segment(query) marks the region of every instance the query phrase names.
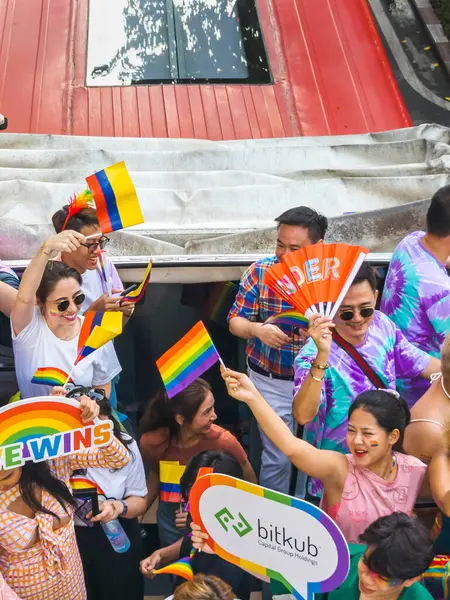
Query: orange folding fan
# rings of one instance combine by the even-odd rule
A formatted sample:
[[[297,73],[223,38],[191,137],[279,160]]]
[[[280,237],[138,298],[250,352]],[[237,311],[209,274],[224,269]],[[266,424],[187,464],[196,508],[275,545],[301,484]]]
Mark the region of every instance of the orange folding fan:
[[[264,283],[271,289],[308,318],[316,312],[333,318],[368,252],[367,248],[342,244],[313,244],[283,256],[282,261],[269,268],[264,276]]]

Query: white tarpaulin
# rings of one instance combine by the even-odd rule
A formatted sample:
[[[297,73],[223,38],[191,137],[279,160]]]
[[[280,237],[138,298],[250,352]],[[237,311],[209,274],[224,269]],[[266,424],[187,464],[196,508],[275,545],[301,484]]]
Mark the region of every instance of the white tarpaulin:
[[[331,218],[329,239],[367,244],[371,251],[390,251],[406,232],[423,227],[428,200],[439,187],[450,183],[450,129],[435,125],[423,125],[419,127],[375,134],[331,137],[271,139],[227,142],[199,140],[132,138],[103,138],[14,134],[0,134],[0,214],[2,219],[0,254],[2,259],[29,259],[43,239],[52,232],[51,215],[65,203],[74,192],[80,192],[85,186],[84,177],[121,160],[125,161],[135,184],[145,220],[143,225],[112,235],[111,253],[118,255],[254,254],[273,252],[274,218],[287,209],[299,205],[309,205]],[[342,216],[347,212],[359,213]]]

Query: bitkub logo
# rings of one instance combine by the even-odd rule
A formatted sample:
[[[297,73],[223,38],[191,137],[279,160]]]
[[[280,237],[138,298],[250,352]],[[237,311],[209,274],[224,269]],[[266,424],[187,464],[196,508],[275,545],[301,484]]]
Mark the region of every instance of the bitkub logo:
[[[238,514],[239,520],[236,520],[229,510],[229,509],[225,507],[215,514],[216,519],[227,533],[230,525],[235,532],[240,536],[238,537],[243,537],[249,533],[254,529],[248,522],[243,515],[239,512]],[[231,524],[234,522],[236,524]]]

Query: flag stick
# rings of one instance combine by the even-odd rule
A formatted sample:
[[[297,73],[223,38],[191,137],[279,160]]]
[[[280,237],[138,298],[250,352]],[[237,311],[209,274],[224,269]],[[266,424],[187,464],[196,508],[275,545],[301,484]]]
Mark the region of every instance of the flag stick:
[[[69,382],[73,373],[74,369],[76,365],[74,364],[63,386],[64,391],[65,390],[67,385]]]

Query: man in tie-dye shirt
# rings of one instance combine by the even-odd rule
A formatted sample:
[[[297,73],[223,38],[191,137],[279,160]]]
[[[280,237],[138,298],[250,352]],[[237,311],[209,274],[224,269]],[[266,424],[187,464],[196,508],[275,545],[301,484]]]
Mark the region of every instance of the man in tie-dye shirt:
[[[311,338],[300,351],[295,361],[295,380],[294,415],[298,422],[305,425],[304,439],[318,448],[346,453],[347,413],[354,399],[363,392],[377,388],[344,349],[332,339],[331,331],[333,327],[330,318],[312,315],[308,331]],[[362,356],[381,380],[384,388],[395,389],[397,377],[429,377],[432,373],[440,370],[440,361],[412,345],[389,318],[375,309],[377,294],[377,279],[371,267],[364,263],[349,289],[334,320],[335,331]],[[309,494],[316,497],[321,495],[322,483],[311,477],[308,487]]]
[[[427,232],[414,232],[401,241],[393,253],[387,276],[380,309],[391,318],[411,343],[432,355],[438,357],[442,345],[446,336],[450,331],[450,280],[445,265],[450,255],[450,186],[444,186],[433,197],[427,215]],[[429,382],[422,380],[404,381],[399,379],[398,388],[411,406],[428,390]]]

